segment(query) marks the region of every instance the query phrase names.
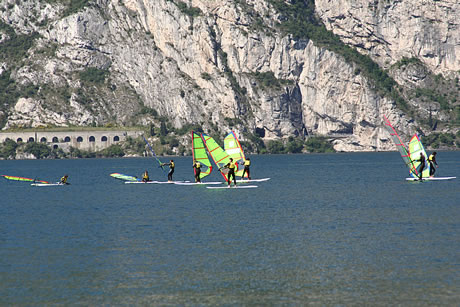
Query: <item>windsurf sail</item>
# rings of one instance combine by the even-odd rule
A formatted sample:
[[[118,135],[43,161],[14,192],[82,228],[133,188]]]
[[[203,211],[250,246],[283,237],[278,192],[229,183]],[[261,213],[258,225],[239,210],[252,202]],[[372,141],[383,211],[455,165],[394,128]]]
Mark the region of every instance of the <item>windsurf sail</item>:
[[[212,170],[212,166],[211,161],[210,161],[206,152],[206,148],[200,135],[192,130],[192,151],[193,159],[195,160],[206,167],[207,168],[202,170],[200,174],[200,179],[204,178],[210,174]]]
[[[117,179],[125,181],[140,181],[140,179],[134,176],[128,175],[117,173],[113,173],[109,175]]]
[[[234,161],[237,162],[242,165],[244,163],[245,159],[244,153],[240,143],[236,135],[232,130],[224,139],[224,148],[225,150]],[[242,167],[234,174],[237,176],[241,177],[244,171]],[[247,177],[247,174],[245,174],[245,177]]]
[[[0,175],[3,177],[8,180],[17,181],[32,182],[43,183],[48,184],[49,182],[41,180],[29,178],[14,176],[4,175]]]
[[[158,158],[155,153],[153,149],[147,140],[144,136],[142,136],[145,142],[149,148],[153,155],[155,159],[156,159],[163,171],[165,171],[164,167],[163,167],[162,163]]]
[[[385,127],[389,133],[404,162],[409,169],[411,175],[414,176],[418,176],[418,173],[415,167],[414,162],[411,158],[411,157],[408,150],[403,143],[401,139],[394,128],[391,124],[386,116],[384,114],[384,123]]]
[[[410,157],[414,164],[415,169],[417,170],[417,174],[420,174],[420,170],[422,173],[422,178],[426,177],[430,177],[430,175],[428,163],[428,157],[422,144],[417,134],[415,134],[412,138],[409,143],[409,153]],[[422,170],[419,169],[420,165],[421,164],[419,160],[422,153],[426,159],[425,168]],[[415,177],[416,176],[412,173],[411,172],[411,176]]]
[[[202,133],[201,135],[205,145],[214,162],[225,179],[227,182],[228,180],[227,175],[225,171],[221,169],[226,165],[226,164],[230,162],[230,155],[210,136],[206,134]]]

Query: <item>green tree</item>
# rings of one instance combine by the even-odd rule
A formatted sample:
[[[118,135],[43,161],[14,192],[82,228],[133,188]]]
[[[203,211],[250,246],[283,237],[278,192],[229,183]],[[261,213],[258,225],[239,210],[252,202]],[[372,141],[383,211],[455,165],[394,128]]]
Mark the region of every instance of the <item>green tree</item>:
[[[33,154],[37,159],[40,159],[48,157],[50,155],[51,151],[50,147],[45,144],[41,143],[38,143],[32,142],[27,144],[24,150],[25,152]]]
[[[8,159],[10,157],[15,157],[16,153],[16,149],[18,146],[18,144],[12,140],[11,139],[7,139],[2,145],[1,147],[0,156],[4,158],[4,159]]]
[[[278,154],[283,153],[285,152],[285,148],[283,142],[279,140],[272,140],[268,142],[267,147],[268,152],[274,154]]]

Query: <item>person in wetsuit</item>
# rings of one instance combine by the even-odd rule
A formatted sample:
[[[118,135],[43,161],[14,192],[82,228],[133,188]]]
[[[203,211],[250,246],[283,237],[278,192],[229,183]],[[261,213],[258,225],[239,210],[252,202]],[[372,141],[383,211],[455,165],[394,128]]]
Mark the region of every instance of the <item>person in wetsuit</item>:
[[[434,152],[429,156],[428,160],[430,169],[430,177],[433,177],[435,172],[435,164],[437,168],[438,166],[436,159],[436,152]]]
[[[168,181],[171,182],[173,181],[173,176],[175,165],[173,161],[174,160],[170,160],[170,162],[168,163],[162,163],[162,166],[167,165],[169,165],[170,171],[169,169],[168,176]]]
[[[251,179],[250,174],[250,167],[251,161],[250,163],[250,158],[246,158],[243,164],[244,168],[242,175],[242,178],[244,178],[246,172],[247,174],[247,176],[249,180]]]
[[[420,164],[417,170],[419,173],[419,180],[422,180],[423,171],[425,167],[426,161],[426,159],[424,155],[422,154],[424,153],[420,153],[420,157],[418,161],[420,162]]]
[[[62,176],[60,180],[60,184],[68,184],[67,182],[68,176],[67,174],[63,176],[63,178]]]
[[[233,179],[234,184],[236,187],[236,177],[235,175],[236,163],[232,161],[234,160],[231,158],[230,157],[230,162],[225,165],[224,167],[228,168],[229,170],[227,174],[228,183],[228,187],[230,187],[232,181],[232,177]]]
[[[195,177],[195,182],[200,183],[201,183],[200,175],[201,171],[201,163],[196,161],[197,160],[194,160],[193,169],[194,167]]]
[[[146,169],[142,176],[142,182],[146,182],[150,181],[148,172]]]

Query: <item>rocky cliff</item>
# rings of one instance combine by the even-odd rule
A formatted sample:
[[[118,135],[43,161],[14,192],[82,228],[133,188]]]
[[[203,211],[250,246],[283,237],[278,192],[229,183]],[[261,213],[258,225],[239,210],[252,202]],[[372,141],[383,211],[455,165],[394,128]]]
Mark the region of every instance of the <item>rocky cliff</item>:
[[[245,139],[255,135],[267,140],[299,136],[327,135],[333,138],[335,150],[351,151],[392,149],[393,145],[381,125],[383,113],[387,115],[398,130],[407,135],[416,131],[427,133],[433,130],[456,131],[458,120],[452,112],[458,111],[460,54],[459,4],[455,1],[386,1],[337,1],[315,0],[317,27],[322,23],[344,43],[375,62],[395,83],[383,93],[370,75],[361,72],[360,63],[350,60],[337,49],[324,44],[319,40],[290,33],[282,26],[296,17],[281,10],[298,1],[256,0],[239,1],[123,0],[74,1],[34,0],[22,1],[0,0],[0,46],[4,55],[0,57],[0,87],[8,94],[1,95],[0,120],[4,129],[21,126],[116,125],[158,125],[162,121],[177,128],[192,124],[203,126],[203,130],[222,134],[233,128]],[[447,90],[440,94],[445,100],[426,94],[438,80]]]

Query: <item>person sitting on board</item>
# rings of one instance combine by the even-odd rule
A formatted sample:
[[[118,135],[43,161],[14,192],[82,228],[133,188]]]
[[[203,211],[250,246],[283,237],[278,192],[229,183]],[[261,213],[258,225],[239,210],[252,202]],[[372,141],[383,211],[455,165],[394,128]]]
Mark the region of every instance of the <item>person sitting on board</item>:
[[[148,172],[146,169],[142,176],[142,182],[146,182],[150,181]]]
[[[194,158],[194,162],[193,166],[195,174],[195,182],[200,183],[201,183],[200,175],[201,171],[201,163],[196,161]]]
[[[170,171],[169,169],[168,176],[168,182],[172,182],[173,180],[173,176],[175,165],[172,159],[171,159],[169,163],[163,163],[161,164],[162,166],[169,165]]]
[[[59,183],[62,184],[68,184],[67,182],[68,176],[67,174],[62,177],[61,178]]]
[[[436,152],[434,152],[429,156],[428,160],[430,169],[430,177],[434,177],[435,169],[435,164],[437,168],[438,166],[436,159]]]
[[[225,165],[224,167],[228,168],[227,178],[228,182],[228,187],[232,186],[231,185],[232,180],[230,179],[233,177],[234,186],[236,186],[236,179],[235,172],[236,164],[237,163],[233,162],[233,158],[230,158],[230,162]]]
[[[420,157],[418,161],[420,162],[420,164],[418,168],[417,167],[417,171],[419,174],[419,180],[422,180],[423,171],[425,167],[426,159],[424,155],[422,154],[424,153],[420,153]]]
[[[251,180],[250,173],[250,167],[251,161],[250,163],[250,158],[246,158],[244,162],[242,164],[244,167],[244,169],[241,177],[244,178],[245,174],[246,172],[247,174],[247,176],[249,180]]]

